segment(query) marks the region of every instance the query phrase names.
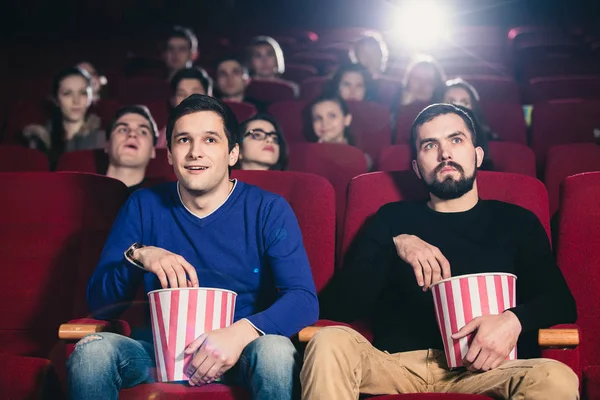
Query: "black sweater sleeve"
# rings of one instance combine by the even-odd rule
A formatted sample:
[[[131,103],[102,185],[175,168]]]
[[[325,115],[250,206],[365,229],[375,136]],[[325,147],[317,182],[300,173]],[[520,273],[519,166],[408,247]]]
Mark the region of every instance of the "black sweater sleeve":
[[[518,291],[517,306],[511,310],[519,319],[522,326],[522,332],[525,333],[563,323],[574,323],[577,317],[575,301],[558,266],[554,260],[546,232],[537,217],[529,211],[524,211],[518,234],[519,245],[517,257],[517,285]]]
[[[386,211],[387,206],[383,206],[365,225],[353,243],[342,268],[320,294],[320,318],[344,322],[350,322],[366,316],[377,300],[386,283],[390,267],[391,257],[396,255],[395,248]]]

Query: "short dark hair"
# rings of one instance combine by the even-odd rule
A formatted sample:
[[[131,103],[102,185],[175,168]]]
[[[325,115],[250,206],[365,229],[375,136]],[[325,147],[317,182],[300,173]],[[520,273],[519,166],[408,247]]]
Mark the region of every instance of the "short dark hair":
[[[198,42],[197,38],[192,29],[181,26],[173,26],[167,38],[167,42],[172,38],[180,38],[184,39],[188,42],[191,52],[197,52]]]
[[[278,122],[271,114],[265,113],[260,113],[240,123],[239,128],[239,140],[240,150],[245,137],[245,135],[248,124],[253,121],[260,120],[268,122],[274,126],[279,142],[280,155],[276,163],[269,170],[284,170],[287,168],[288,160],[288,149],[285,137]]]
[[[422,110],[413,122],[410,133],[412,159],[416,160],[418,152],[417,140],[418,138],[418,129],[426,123],[431,121],[439,116],[444,115],[453,114],[459,116],[464,122],[470,132],[472,141],[474,146],[477,146],[476,133],[476,129],[470,111],[463,107],[450,104],[445,104],[437,103],[429,106]]]
[[[223,63],[229,61],[233,61],[239,64],[243,71],[244,75],[249,75],[249,72],[247,67],[243,62],[241,58],[235,55],[226,55],[218,59],[215,65],[215,71],[218,70],[219,66]]]
[[[156,123],[151,114],[149,109],[145,106],[141,105],[129,105],[121,108],[117,111],[111,121],[107,127],[106,133],[106,137],[107,141],[109,140],[113,130],[118,120],[123,116],[127,114],[136,114],[140,115],[145,118],[148,122],[151,128],[153,137],[153,144],[156,145],[159,133]]]
[[[237,119],[231,108],[221,101],[210,96],[198,94],[195,94],[190,96],[173,109],[170,114],[166,129],[167,147],[171,150],[171,140],[174,126],[178,119],[186,115],[204,111],[211,111],[219,115],[223,121],[224,129],[228,142],[229,151],[231,152],[235,146],[239,142],[238,138],[239,132]]]
[[[175,94],[178,86],[182,79],[194,79],[199,81],[202,85],[207,95],[212,95],[213,91],[213,81],[205,70],[202,68],[196,66],[194,67],[184,68],[180,70],[171,78],[170,82],[170,86],[173,94]]]

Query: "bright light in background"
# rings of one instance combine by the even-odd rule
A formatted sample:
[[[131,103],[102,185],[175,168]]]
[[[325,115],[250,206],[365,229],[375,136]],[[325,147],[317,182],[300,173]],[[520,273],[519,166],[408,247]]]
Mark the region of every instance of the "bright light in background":
[[[440,42],[442,37],[449,37],[449,15],[447,7],[443,6],[444,2],[431,0],[410,0],[402,3],[398,8],[394,16],[392,28],[393,34],[404,47],[415,50],[425,49],[435,47]]]

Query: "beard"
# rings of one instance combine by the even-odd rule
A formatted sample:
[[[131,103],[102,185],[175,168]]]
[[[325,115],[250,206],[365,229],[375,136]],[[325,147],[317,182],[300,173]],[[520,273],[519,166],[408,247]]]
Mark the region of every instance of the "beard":
[[[441,163],[434,169],[432,182],[427,182],[424,178],[423,180],[429,192],[438,198],[444,200],[450,200],[459,198],[470,191],[473,187],[476,178],[477,168],[475,167],[473,174],[470,176],[466,176],[463,167],[452,161],[451,161]],[[449,176],[441,180],[438,177],[438,173],[444,168],[449,166],[456,169],[460,173],[460,178],[457,180]],[[422,171],[420,176],[424,176]]]

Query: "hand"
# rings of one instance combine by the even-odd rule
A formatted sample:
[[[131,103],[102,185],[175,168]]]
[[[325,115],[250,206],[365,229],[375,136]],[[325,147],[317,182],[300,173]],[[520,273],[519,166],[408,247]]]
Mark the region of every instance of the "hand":
[[[186,354],[192,354],[196,352],[186,373],[190,377],[189,382],[190,386],[202,385],[210,383],[219,378],[228,370],[236,364],[239,359],[244,348],[252,341],[259,337],[259,335],[255,328],[246,320],[241,320],[226,328],[220,329],[205,333],[188,345],[184,352]]]
[[[393,238],[394,243],[399,257],[413,268],[417,282],[425,292],[434,282],[451,277],[450,264],[438,248],[427,243],[416,236],[403,234]]]
[[[134,250],[133,257],[143,265],[145,270],[156,274],[161,284],[162,288],[195,287],[199,286],[198,278],[195,268],[190,264],[181,256],[170,252],[164,249],[152,246],[147,246]]]
[[[452,339],[460,339],[476,331],[475,336],[471,342],[469,349],[463,361],[470,371],[488,371],[496,368],[504,361],[515,346],[521,331],[521,324],[515,314],[510,311],[506,311],[499,315],[488,315],[475,318],[468,323],[457,332],[452,335]]]

